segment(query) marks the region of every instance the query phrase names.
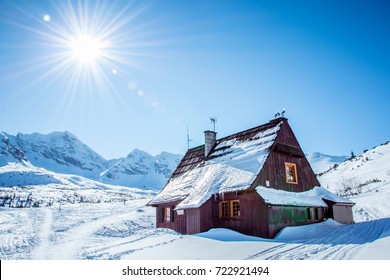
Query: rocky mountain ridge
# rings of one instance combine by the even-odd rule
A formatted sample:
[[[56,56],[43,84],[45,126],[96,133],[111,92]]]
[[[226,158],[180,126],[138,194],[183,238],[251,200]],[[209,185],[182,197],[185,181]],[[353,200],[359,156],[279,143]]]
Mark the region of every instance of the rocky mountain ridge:
[[[29,165],[62,174],[71,174],[85,177],[94,180],[115,185],[153,189],[161,189],[174,170],[181,159],[181,155],[163,152],[156,156],[153,156],[143,151],[135,149],[126,157],[117,159],[106,160],[82,142],[70,132],[55,132],[45,135],[37,133],[29,134],[25,134],[19,133],[15,136],[2,132],[0,135],[0,166],[4,166],[10,163],[17,163],[28,166]]]

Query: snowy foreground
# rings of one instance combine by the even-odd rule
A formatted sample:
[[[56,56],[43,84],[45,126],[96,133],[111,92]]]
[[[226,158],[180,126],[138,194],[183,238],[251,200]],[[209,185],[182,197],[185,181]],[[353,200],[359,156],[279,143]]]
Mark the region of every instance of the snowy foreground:
[[[55,206],[19,209],[4,207],[0,207],[0,259],[54,259],[58,260],[69,259],[173,259],[295,259],[390,259],[390,218],[358,223],[351,225],[341,225],[331,220],[308,226],[286,228],[273,240],[247,236],[225,229],[214,229],[206,233],[195,235],[182,235],[166,229],[155,229],[155,208],[143,206],[150,200],[145,198],[123,202],[66,204],[61,207]]]

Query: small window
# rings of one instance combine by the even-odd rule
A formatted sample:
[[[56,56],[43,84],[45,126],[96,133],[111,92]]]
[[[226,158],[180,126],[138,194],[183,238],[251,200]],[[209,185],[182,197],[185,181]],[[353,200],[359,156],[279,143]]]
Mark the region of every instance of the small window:
[[[236,218],[240,216],[240,209],[239,200],[233,200],[231,201],[230,202],[231,212],[231,216],[232,218]]]
[[[286,177],[286,182],[292,184],[298,184],[297,172],[296,165],[297,164],[291,163],[285,163]]]
[[[223,201],[219,202],[219,217],[222,218],[228,218],[228,201]]]
[[[163,210],[163,222],[171,222],[171,208],[169,207],[164,207]]]

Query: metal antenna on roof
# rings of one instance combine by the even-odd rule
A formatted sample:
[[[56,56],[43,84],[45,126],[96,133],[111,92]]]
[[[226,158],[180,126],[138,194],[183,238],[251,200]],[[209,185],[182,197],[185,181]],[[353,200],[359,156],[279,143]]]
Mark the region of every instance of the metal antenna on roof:
[[[276,112],[276,114],[274,116],[275,119],[280,117],[284,117],[285,112],[286,112],[285,108],[284,107],[281,113],[280,112]]]
[[[189,150],[190,146],[190,142],[193,140],[191,138],[190,140],[188,127],[187,125],[187,145]]]
[[[217,118],[215,117],[210,117],[210,120],[213,125],[213,131],[215,132],[216,131],[215,127],[216,121],[217,123]]]

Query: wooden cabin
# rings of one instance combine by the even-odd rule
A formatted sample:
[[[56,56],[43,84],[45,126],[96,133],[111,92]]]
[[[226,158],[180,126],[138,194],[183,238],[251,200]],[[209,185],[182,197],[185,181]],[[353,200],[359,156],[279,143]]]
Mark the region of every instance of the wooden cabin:
[[[290,126],[287,119],[282,117],[272,120],[267,123],[217,140],[215,131],[205,131],[205,144],[188,150],[165,186],[157,196],[147,204],[156,207],[156,227],[168,228],[184,234],[193,234],[207,231],[212,228],[228,228],[246,234],[272,239],[283,227],[310,224],[331,218],[341,223],[353,223],[352,210],[354,203],[347,199],[338,196],[321,187]]]

